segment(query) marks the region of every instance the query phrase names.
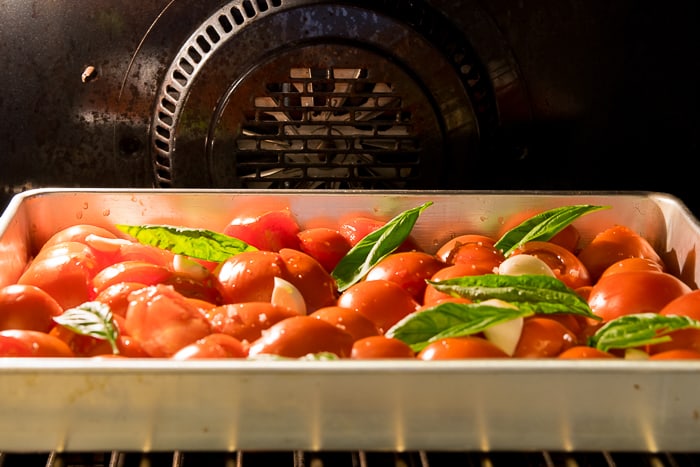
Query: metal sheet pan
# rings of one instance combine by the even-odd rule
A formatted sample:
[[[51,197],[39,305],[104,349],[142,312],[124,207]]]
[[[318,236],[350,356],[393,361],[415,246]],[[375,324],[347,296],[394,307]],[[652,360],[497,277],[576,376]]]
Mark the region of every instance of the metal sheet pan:
[[[0,359],[0,449],[5,451],[302,449],[307,450],[533,450],[700,451],[700,362],[510,360],[502,361],[475,360],[434,362],[406,361],[204,361],[174,362],[166,360]],[[612,207],[576,221],[584,242],[603,227],[617,223],[628,225],[648,238],[674,271],[694,288],[700,275],[697,257],[700,246],[700,226],[681,201],[664,193],[636,192],[427,192],[299,191],[39,189],[16,195],[0,219],[0,285],[14,281],[33,253],[53,232],[75,223],[91,223],[108,227],[115,223],[167,223],[194,227],[223,228],[234,213],[254,206],[289,207],[302,224],[347,213],[362,213],[386,218],[427,201],[435,202],[417,222],[413,236],[425,249],[434,250],[447,239],[464,232],[494,233],[510,215],[524,209],[541,209],[577,203],[604,204]]]

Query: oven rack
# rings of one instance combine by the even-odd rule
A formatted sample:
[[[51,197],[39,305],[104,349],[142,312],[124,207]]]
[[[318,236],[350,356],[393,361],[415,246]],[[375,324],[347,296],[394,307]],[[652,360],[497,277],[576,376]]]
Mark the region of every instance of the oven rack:
[[[563,452],[541,451],[524,452],[510,451],[495,452],[439,451],[379,452],[353,451],[280,451],[188,452],[182,451],[160,452],[48,452],[26,453],[0,452],[0,467],[196,467],[205,466],[218,467],[265,467],[269,466],[310,467],[451,467],[455,466],[470,467],[624,467],[689,467],[700,466],[700,453],[586,452]]]

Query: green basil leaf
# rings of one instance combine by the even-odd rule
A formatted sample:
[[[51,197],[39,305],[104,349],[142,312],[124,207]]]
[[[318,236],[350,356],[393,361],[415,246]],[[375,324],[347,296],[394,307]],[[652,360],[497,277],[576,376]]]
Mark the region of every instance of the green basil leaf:
[[[397,248],[409,235],[421,212],[434,203],[428,202],[422,205],[400,213],[380,228],[369,234],[357,243],[340,261],[331,273],[336,282],[339,292],[343,291],[362,279],[372,267]]]
[[[84,303],[76,307],[67,309],[60,315],[53,318],[56,323],[69,329],[78,334],[83,335],[90,336],[97,339],[108,341],[114,354],[120,354],[116,342],[118,335],[118,331],[114,323],[112,311],[109,306],[101,302],[93,301]]]
[[[700,321],[685,316],[667,315],[660,315],[656,313],[640,313],[621,316],[610,321],[597,330],[595,334],[588,339],[589,345],[603,351],[607,351],[611,349],[623,349],[655,344],[671,340],[668,334],[673,331],[689,328],[700,328]]]
[[[238,239],[219,233],[204,229],[196,229],[163,225],[129,225],[117,224],[116,227],[121,231],[130,235],[143,244],[154,246],[178,254],[209,261],[218,262],[224,261],[230,257],[242,252],[256,250],[256,248]]]
[[[532,241],[548,241],[575,220],[586,214],[604,209],[611,208],[608,206],[586,205],[572,205],[552,209],[538,214],[524,221],[504,234],[495,244],[496,248],[501,249],[506,257],[514,250],[525,243]]]
[[[520,308],[539,314],[566,313],[581,315],[596,319],[601,319],[593,314],[586,300],[559,280],[550,276],[540,275],[521,275],[515,276],[509,275],[487,274],[485,275],[469,276],[427,282],[438,290],[455,297],[462,297],[477,302],[495,298],[508,302]]]
[[[467,336],[481,332],[489,327],[497,324],[533,314],[530,310],[479,304],[474,303],[470,304],[448,302],[444,302],[434,306],[418,311],[407,316],[390,328],[385,335],[404,341],[417,353],[430,343],[443,338]]]

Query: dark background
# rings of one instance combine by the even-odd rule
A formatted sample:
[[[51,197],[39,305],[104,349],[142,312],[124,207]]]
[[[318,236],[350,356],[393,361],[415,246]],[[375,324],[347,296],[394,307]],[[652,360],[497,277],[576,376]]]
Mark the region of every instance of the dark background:
[[[696,213],[700,213],[700,201],[695,174],[698,151],[698,66],[697,0],[646,1],[626,0],[529,0],[455,1],[437,0],[428,3],[445,14],[470,37],[474,13],[487,20],[515,61],[528,102],[521,118],[504,122],[502,128],[504,157],[494,158],[494,164],[464,176],[464,189],[640,190],[668,192],[679,197]],[[26,1],[0,0],[0,55],[3,61],[0,74],[0,202],[4,205],[14,193],[41,186],[137,187],[153,185],[143,148],[123,148],[115,138],[115,128],[125,121],[142,121],[151,109],[117,100],[129,62],[140,43],[167,2],[154,0]],[[144,67],[140,85],[145,89],[157,86],[157,78],[173,49],[189,32],[173,28],[170,43],[145,52],[153,54],[152,68]],[[175,0],[174,5],[192,4],[192,17],[222,1],[183,2]],[[88,64],[96,67],[99,79],[91,83],[82,82],[81,75]],[[477,43],[477,53],[489,44]],[[145,135],[136,133],[134,142]],[[133,131],[144,132],[139,125]]]

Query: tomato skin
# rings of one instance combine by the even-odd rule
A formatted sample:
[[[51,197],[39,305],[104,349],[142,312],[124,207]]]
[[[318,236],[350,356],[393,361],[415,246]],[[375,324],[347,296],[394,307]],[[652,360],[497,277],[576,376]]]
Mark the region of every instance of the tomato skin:
[[[226,334],[214,333],[200,339],[195,342],[184,347],[175,353],[171,358],[175,360],[211,359],[226,358],[243,358],[247,357],[247,351],[243,343],[233,337]]]
[[[700,321],[700,289],[695,289],[672,300],[663,307],[659,313],[663,315],[675,315],[686,316]]]
[[[569,287],[575,289],[592,285],[589,273],[586,267],[572,252],[561,246],[551,242],[531,241],[515,249],[511,255],[528,254],[537,257],[546,263],[554,273],[556,277]]]
[[[375,324],[363,315],[351,309],[338,306],[323,307],[313,312],[309,316],[326,321],[338,327],[351,335],[354,341],[367,337],[380,335],[380,331]]]
[[[129,302],[129,295],[133,292],[147,286],[148,285],[138,282],[120,282],[108,286],[103,289],[95,296],[94,300],[109,306],[113,314],[121,317],[125,317]]]
[[[408,344],[398,339],[382,336],[369,336],[355,341],[353,344],[350,357],[353,359],[367,359],[402,358],[415,359],[415,353]]]
[[[369,234],[384,226],[387,222],[380,220],[361,216],[349,218],[342,222],[338,229],[342,236],[345,237],[352,247]],[[412,238],[409,235],[395,251],[420,251],[420,249]]]
[[[663,266],[656,262],[648,258],[634,257],[630,257],[618,261],[612,264],[604,270],[600,277],[602,278],[615,273],[642,270],[648,270],[660,272],[663,272]]]
[[[597,281],[605,270],[614,263],[623,259],[631,257],[647,258],[663,266],[664,264],[661,258],[648,241],[640,235],[629,228],[621,225],[616,225],[599,232],[588,245],[584,246],[577,256],[587,268],[593,282]]]
[[[42,250],[28,266],[17,281],[18,284],[33,285],[43,290],[53,297],[63,309],[74,307],[88,300],[93,297],[92,280],[98,264],[89,247],[76,242],[57,244],[48,249]]]
[[[456,246],[448,255],[445,263],[452,264],[465,264],[470,266],[473,270],[473,275],[491,274],[505,259],[503,253],[494,246],[490,246],[486,244],[472,243],[467,243]]]
[[[386,280],[397,284],[405,290],[418,302],[422,302],[427,284],[426,280],[434,276],[438,271],[447,265],[436,256],[418,251],[413,251],[409,252],[399,252],[390,254],[383,259],[370,269],[365,278],[366,281],[377,280]]]
[[[114,355],[113,350],[108,341],[87,335],[79,334],[70,329],[60,325],[56,325],[48,334],[59,339],[66,343],[76,357],[92,357],[99,356]],[[114,324],[118,331],[118,335],[116,341],[117,348],[120,356],[124,357],[139,358],[144,358],[149,356],[142,348],[139,342],[132,337],[125,334],[124,318],[119,316],[114,316]]]
[[[700,351],[692,349],[673,349],[654,354],[649,356],[649,360],[671,360],[700,359]]]
[[[668,273],[653,271],[631,271],[613,274],[599,280],[592,288],[589,297],[588,302],[594,314],[606,321],[628,314],[651,312],[658,313],[672,300],[691,291],[690,287],[676,277]]]
[[[462,234],[443,243],[438,249],[435,255],[442,261],[446,263],[448,262],[448,258],[452,250],[462,245],[469,244],[475,244],[478,246],[495,246],[496,240],[489,236],[478,234]]]
[[[138,340],[145,352],[151,357],[169,357],[181,348],[211,333],[211,325],[203,313],[183,296],[175,291],[172,287],[161,285],[153,285],[133,292],[130,296],[130,301],[125,320],[125,330],[128,334]]]
[[[581,237],[579,230],[573,224],[569,224],[563,229],[552,237],[549,242],[554,243],[574,253],[577,252]],[[506,233],[513,228],[525,221],[542,212],[537,210],[522,210],[510,217],[503,223],[498,233],[498,238],[502,237]]]
[[[385,280],[360,281],[344,291],[337,300],[337,305],[354,310],[370,320],[384,333],[392,326],[409,314],[417,310],[420,306],[408,292],[395,283]]]
[[[592,347],[583,345],[576,345],[565,350],[558,355],[557,358],[562,359],[614,359],[618,357],[608,352],[602,351]]]
[[[97,296],[108,287],[117,284],[127,282],[136,282],[151,286],[162,283],[169,279],[173,276],[173,272],[169,269],[163,266],[151,263],[140,261],[124,261],[110,265],[103,269],[95,275],[92,281],[92,287]]]
[[[234,303],[264,301],[270,301],[274,285],[274,277],[283,277],[285,266],[283,259],[278,253],[260,250],[240,253],[228,259],[222,263],[216,274],[221,285],[224,303]]]
[[[556,320],[538,316],[525,318],[523,325],[521,335],[515,350],[513,356],[519,358],[549,358],[558,356],[560,353],[577,344],[576,336],[565,326]]]
[[[308,254],[317,260],[328,272],[332,271],[338,263],[347,253],[351,248],[350,242],[336,229],[324,227],[318,227],[302,230],[298,235],[300,242],[300,250]]]
[[[25,284],[13,284],[0,288],[0,330],[13,329],[20,329],[47,332],[55,325],[53,318],[61,314],[63,310],[59,303],[49,294],[36,286]]]
[[[31,330],[4,330],[0,332],[0,357],[58,357],[69,358],[75,356],[69,347],[61,340],[47,333]]]
[[[294,311],[279,307],[267,302],[241,302],[243,303],[226,304],[205,310],[204,314],[212,325],[212,332],[226,334],[235,338],[240,341],[249,343],[259,338],[264,330],[278,322],[297,315]]]
[[[337,298],[337,289],[335,281],[327,270],[311,256],[301,251],[285,248],[278,252],[284,263],[283,273],[281,277],[294,285],[301,293],[306,304],[307,313],[313,312],[319,308],[334,304]]]
[[[221,286],[216,276],[210,275],[204,278],[194,278],[186,274],[174,271],[171,275],[159,283],[172,286],[178,292],[186,297],[199,300],[210,303],[217,304],[223,303],[223,295],[221,290]]]
[[[285,210],[276,210],[266,212],[254,219],[233,219],[224,229],[223,233],[243,241],[261,250],[276,252],[283,248],[299,249],[300,241],[297,235],[300,231],[299,225],[291,213]]]
[[[686,349],[700,351],[700,329],[690,328],[672,331],[667,335],[672,339],[668,342],[665,342],[648,346],[647,352],[651,355],[671,350]]]
[[[89,224],[76,224],[60,230],[55,233],[43,244],[42,249],[49,247],[58,243],[73,242],[85,243],[87,235],[94,235],[110,239],[115,239],[118,237],[112,232],[105,228]]]
[[[426,361],[433,360],[456,359],[481,358],[510,358],[505,352],[491,342],[484,338],[472,336],[466,337],[458,337],[441,339],[429,344],[418,353],[417,358]]]
[[[292,358],[298,358],[311,354],[330,352],[341,358],[346,358],[350,356],[353,341],[351,335],[326,321],[307,316],[301,316],[297,315],[274,324],[263,332],[262,336],[252,343],[249,348],[249,356],[264,355],[269,354]]]

